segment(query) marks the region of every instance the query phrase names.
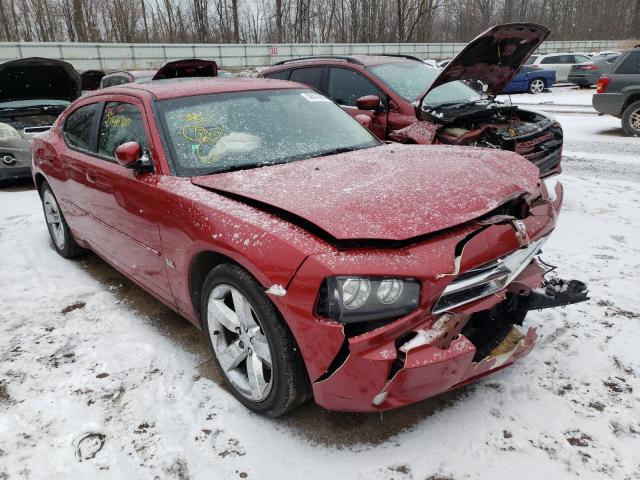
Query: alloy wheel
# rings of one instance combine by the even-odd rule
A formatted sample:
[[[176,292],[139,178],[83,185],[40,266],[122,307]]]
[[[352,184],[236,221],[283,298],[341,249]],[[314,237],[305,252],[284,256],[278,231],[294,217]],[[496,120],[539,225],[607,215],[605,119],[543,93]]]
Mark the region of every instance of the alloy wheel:
[[[530,88],[530,92],[534,94],[537,94],[543,92],[545,87],[544,81],[543,81],[539,79],[536,79],[531,82]]]
[[[226,284],[219,284],[211,291],[207,304],[207,316],[208,328],[215,355],[227,379],[242,396],[254,402],[259,402],[267,398],[272,388],[273,378],[271,351],[259,319],[247,298],[236,288]]]
[[[43,195],[43,199],[44,211],[49,230],[51,234],[52,239],[59,250],[63,250],[65,245],[65,233],[59,206],[55,198],[50,190],[46,189]]]
[[[631,128],[639,132],[640,132],[640,109],[637,109],[630,114],[629,121]]]

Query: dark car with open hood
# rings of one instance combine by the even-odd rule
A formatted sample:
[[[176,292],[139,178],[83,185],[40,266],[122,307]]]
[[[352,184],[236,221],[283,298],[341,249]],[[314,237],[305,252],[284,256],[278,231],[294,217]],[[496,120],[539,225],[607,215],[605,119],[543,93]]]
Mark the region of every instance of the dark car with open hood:
[[[495,98],[517,73],[519,69],[550,33],[548,29],[536,24],[515,23],[494,26],[475,38],[442,70],[428,66],[417,58],[399,55],[310,57],[280,62],[261,72],[261,76],[304,83],[327,95],[352,115],[361,119],[378,138],[405,143],[432,144],[438,143],[503,149],[521,154],[539,168],[541,177],[549,176],[560,172],[563,135],[560,125],[551,118],[540,113],[497,102]]]
[[[0,65],[0,182],[14,179],[29,178],[31,173],[31,143],[35,135],[49,130],[56,119],[69,103],[80,96],[81,88],[80,77],[72,65],[63,61],[35,57],[6,62]]]
[[[407,405],[460,386],[505,367],[528,353],[536,341],[535,329],[526,324],[527,311],[585,301],[585,284],[555,278],[536,257],[554,229],[562,200],[562,185],[549,193],[532,164],[513,152],[466,147],[384,144],[329,99],[299,83],[261,79],[198,79],[168,82],[125,85],[84,95],[68,108],[53,128],[34,142],[34,175],[54,249],[67,259],[89,249],[204,331],[217,365],[232,394],[249,409],[271,416],[283,414],[311,397],[324,408],[351,411],[380,411]]]

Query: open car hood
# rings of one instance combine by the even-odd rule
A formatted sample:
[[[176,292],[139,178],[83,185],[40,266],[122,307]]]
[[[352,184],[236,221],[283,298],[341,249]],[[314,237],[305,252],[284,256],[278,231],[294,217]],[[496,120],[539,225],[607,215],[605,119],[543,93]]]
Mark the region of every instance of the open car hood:
[[[218,69],[217,64],[215,61],[196,59],[186,59],[169,62],[167,63],[158,70],[152,79],[153,80],[176,78],[197,77],[216,77]]]
[[[270,212],[304,228],[322,232],[337,241],[362,240],[404,241],[449,228],[476,219],[523,193],[534,193],[538,187],[538,169],[516,153],[489,149],[476,149],[447,146],[428,146],[394,144],[284,164],[192,178],[192,183]]]
[[[81,78],[71,64],[58,60],[33,57],[24,59],[10,61],[0,64],[0,102],[23,100],[33,100],[44,99],[72,101],[79,97],[81,92]]]
[[[497,96],[516,74],[519,69],[546,38],[551,31],[547,28],[538,24],[528,23],[510,23],[497,25],[487,30],[468,43],[458,55],[444,68],[440,74],[420,97],[419,101],[421,105],[426,95],[439,86],[455,80],[478,80],[487,86],[486,94]]]
[[[101,79],[105,76],[105,72],[101,70],[86,70],[80,73],[81,81],[81,85],[82,91],[92,91],[98,89],[100,86]]]

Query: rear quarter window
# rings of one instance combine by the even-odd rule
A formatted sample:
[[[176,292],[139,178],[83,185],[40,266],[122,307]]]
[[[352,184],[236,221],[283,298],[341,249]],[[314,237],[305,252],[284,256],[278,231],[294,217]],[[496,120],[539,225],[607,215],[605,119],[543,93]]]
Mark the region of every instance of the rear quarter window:
[[[93,127],[95,122],[95,118],[99,111],[100,103],[92,103],[78,108],[68,115],[63,126],[63,135],[69,146],[86,151],[92,151],[93,147],[91,143]]]
[[[640,74],[640,51],[630,52],[625,58],[624,57],[614,73],[618,74]]]
[[[297,69],[292,71],[289,80],[307,85],[317,90],[322,91],[322,83],[324,70],[324,67],[309,67],[307,68],[303,68]]]
[[[285,71],[273,72],[275,73],[269,73],[264,75],[263,74],[264,78],[274,79],[285,80],[289,80],[289,78],[291,71],[289,70],[283,70]]]

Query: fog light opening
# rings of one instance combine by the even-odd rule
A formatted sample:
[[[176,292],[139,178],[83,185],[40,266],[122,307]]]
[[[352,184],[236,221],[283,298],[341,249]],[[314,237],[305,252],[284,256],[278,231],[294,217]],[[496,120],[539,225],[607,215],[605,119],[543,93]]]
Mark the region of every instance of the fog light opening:
[[[13,166],[17,162],[14,156],[10,154],[3,154],[1,157],[4,164],[8,166]]]

